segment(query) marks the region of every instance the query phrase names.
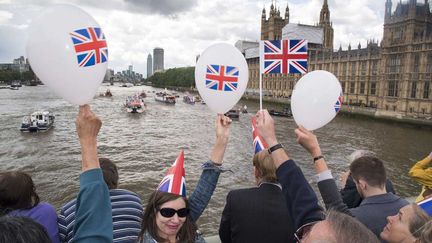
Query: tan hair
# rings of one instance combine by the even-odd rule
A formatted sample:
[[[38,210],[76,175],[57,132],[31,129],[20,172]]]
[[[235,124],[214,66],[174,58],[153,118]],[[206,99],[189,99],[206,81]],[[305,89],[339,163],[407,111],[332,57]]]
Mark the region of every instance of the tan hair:
[[[326,218],[334,234],[333,236],[328,239],[328,242],[359,242],[378,243],[380,242],[376,236],[364,225],[354,218],[345,214],[331,210],[327,212]]]
[[[432,242],[432,221],[430,220],[422,227],[421,234],[419,240],[420,243],[428,243]]]
[[[253,165],[254,165],[258,173],[258,175],[261,179],[264,182],[277,183],[276,170],[272,157],[270,155],[267,150],[264,150],[254,155],[253,161]]]
[[[425,224],[431,221],[432,219],[427,213],[416,204],[412,203],[411,205],[413,209],[414,213],[409,223],[409,229],[411,233],[414,237],[418,239],[421,238],[422,233],[424,230]]]

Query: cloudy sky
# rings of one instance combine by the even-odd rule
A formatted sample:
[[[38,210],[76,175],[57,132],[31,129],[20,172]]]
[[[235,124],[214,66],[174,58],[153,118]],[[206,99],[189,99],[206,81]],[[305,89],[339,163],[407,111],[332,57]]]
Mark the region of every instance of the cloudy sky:
[[[194,65],[196,55],[200,54],[205,48],[214,43],[223,42],[234,44],[238,39],[253,40],[260,39],[260,26],[261,12],[264,5],[268,11],[272,0],[114,0],[0,0],[0,63],[9,63],[14,58],[24,55],[28,29],[32,19],[40,13],[46,7],[56,3],[69,3],[80,7],[93,16],[101,26],[107,38],[110,54],[109,67],[117,71],[126,69],[130,64],[134,65],[134,70],[146,75],[146,66],[147,56],[156,47],[162,47],[165,51],[165,68],[189,66]],[[356,49],[359,41],[363,47],[369,39],[382,39],[385,0],[328,0],[334,31],[335,48],[341,46],[346,49],[349,43]],[[324,0],[277,0],[276,3],[284,14],[287,3],[289,3],[291,23],[313,24],[319,21],[319,13]],[[396,4],[400,0],[393,0],[393,10]]]

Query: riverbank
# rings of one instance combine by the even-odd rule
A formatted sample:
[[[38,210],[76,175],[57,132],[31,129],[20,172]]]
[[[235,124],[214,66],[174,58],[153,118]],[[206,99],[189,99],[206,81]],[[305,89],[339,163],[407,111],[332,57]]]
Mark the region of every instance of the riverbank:
[[[399,123],[414,126],[419,128],[430,129],[432,130],[432,119],[423,118],[407,117],[402,115],[402,114],[390,111],[385,111],[374,108],[356,106],[352,106],[343,104],[342,106],[341,113],[348,116],[360,117],[367,118],[371,118],[382,121],[386,122],[395,123]],[[289,105],[291,101],[287,98],[263,97],[263,102],[280,104],[285,105]],[[241,99],[254,100],[259,100],[259,96],[253,95],[244,95]]]

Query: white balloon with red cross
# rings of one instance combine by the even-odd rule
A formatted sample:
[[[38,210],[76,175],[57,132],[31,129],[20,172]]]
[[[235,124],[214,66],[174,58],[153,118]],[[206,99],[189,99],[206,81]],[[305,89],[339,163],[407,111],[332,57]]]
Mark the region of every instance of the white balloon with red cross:
[[[234,107],[242,96],[246,89],[249,75],[248,66],[242,53],[232,45],[223,43],[219,43],[208,47],[200,56],[195,68],[195,84],[201,96],[212,111],[221,114],[225,113]]]

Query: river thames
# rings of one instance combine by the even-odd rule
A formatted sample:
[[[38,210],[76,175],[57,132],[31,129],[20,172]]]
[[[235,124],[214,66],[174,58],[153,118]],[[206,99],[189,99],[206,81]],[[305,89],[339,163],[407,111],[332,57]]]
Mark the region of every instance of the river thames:
[[[145,206],[150,194],[156,187],[176,158],[181,149],[184,149],[187,187],[187,194],[190,195],[201,173],[200,165],[207,160],[214,141],[214,115],[205,104],[190,105],[182,102],[183,92],[174,107],[155,102],[152,91],[159,90],[148,86],[140,86],[125,88],[109,86],[114,96],[110,98],[96,97],[90,105],[103,122],[98,139],[99,157],[109,157],[119,166],[120,187],[131,190],[139,194]],[[75,130],[75,119],[79,108],[56,96],[45,86],[23,87],[19,90],[0,90],[0,171],[13,170],[22,170],[32,175],[41,200],[50,202],[59,210],[61,205],[76,196],[79,188],[80,158],[79,144]],[[347,156],[356,149],[364,149],[374,151],[379,158],[384,159],[390,180],[394,183],[397,193],[404,197],[416,196],[421,188],[406,174],[413,164],[427,155],[432,149],[432,131],[419,129],[405,125],[380,122],[365,118],[355,118],[339,115],[330,124],[316,131],[323,152],[335,176],[348,169]],[[239,121],[234,121],[231,128],[231,136],[224,160],[224,166],[234,171],[221,174],[218,185],[210,203],[198,223],[205,236],[217,234],[221,215],[227,194],[230,190],[253,186],[254,181],[251,163],[253,153],[250,117],[257,111],[259,106],[257,101],[241,100],[239,104],[248,106],[249,114],[241,114]],[[313,163],[307,154],[296,142],[294,132],[296,125],[292,118],[275,117],[278,138],[290,156],[300,165],[311,184],[314,173]],[[42,109],[51,111],[56,115],[55,127],[44,133],[20,133],[19,128],[23,116]],[[126,97],[142,91],[146,91],[147,111],[142,114],[128,114],[122,106]],[[264,104],[264,108],[282,108],[277,105]],[[109,87],[101,86],[99,91],[103,92]]]

